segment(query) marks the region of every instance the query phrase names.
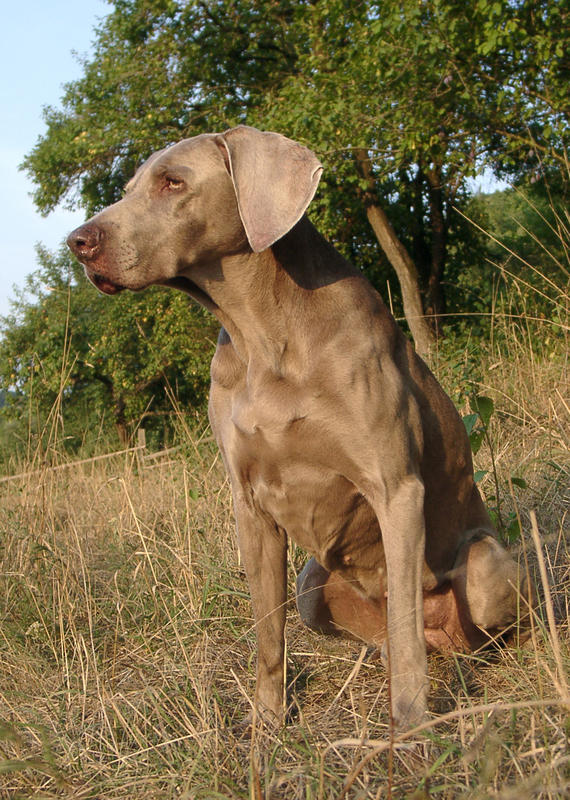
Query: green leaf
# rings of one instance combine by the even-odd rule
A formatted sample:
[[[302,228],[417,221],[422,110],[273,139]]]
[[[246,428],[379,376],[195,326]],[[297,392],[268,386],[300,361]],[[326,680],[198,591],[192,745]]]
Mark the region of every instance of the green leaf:
[[[511,477],[511,483],[516,486],[523,489],[529,488],[527,483],[524,479],[512,476]]]
[[[479,416],[485,428],[487,428],[494,410],[494,404],[491,398],[481,395],[471,398],[471,405],[473,409]]]
[[[465,426],[468,435],[471,434],[475,426],[478,421],[478,414],[471,414],[463,416],[463,422]]]
[[[474,480],[476,484],[480,482],[488,473],[488,471],[486,470],[478,470],[474,472]]]
[[[520,539],[521,533],[519,522],[517,516],[513,516],[506,528],[505,533],[506,540],[510,543],[514,543]]]
[[[469,435],[469,439],[471,448],[473,455],[477,454],[480,448],[484,438],[484,431],[480,429],[477,429]]]

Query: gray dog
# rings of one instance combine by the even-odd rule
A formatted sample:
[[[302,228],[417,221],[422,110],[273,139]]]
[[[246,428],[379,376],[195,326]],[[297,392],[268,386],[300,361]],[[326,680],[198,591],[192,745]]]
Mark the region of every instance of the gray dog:
[[[283,718],[284,632],[286,609],[286,552],[288,535],[313,555],[297,581],[297,603],[304,621],[314,628],[383,645],[387,639],[393,718],[401,730],[420,722],[426,714],[428,688],[426,646],[442,649],[477,647],[485,637],[481,629],[494,633],[514,623],[521,594],[533,601],[533,591],[517,575],[517,566],[500,546],[474,481],[470,449],[464,425],[448,397],[398,327],[376,291],[314,228],[305,215],[323,169],[313,152],[280,135],[241,126],[219,134],[198,135],[152,155],[127,185],[124,197],[73,232],[67,241],[96,287],[107,294],[159,284],[182,289],[213,312],[223,325],[211,369],[210,420],[231,480],[239,544],[250,586],[258,641],[256,708],[268,721]]]

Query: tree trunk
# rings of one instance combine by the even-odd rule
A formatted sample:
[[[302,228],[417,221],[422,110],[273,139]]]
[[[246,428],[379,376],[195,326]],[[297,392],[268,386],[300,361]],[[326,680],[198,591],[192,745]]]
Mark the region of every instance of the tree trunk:
[[[121,395],[114,395],[114,403],[115,425],[121,447],[127,447],[129,444],[129,431],[125,416],[125,403]]]
[[[434,341],[433,333],[424,315],[419,286],[418,272],[406,249],[399,240],[385,212],[375,203],[374,180],[370,165],[370,160],[365,150],[359,149],[355,154],[359,170],[368,183],[364,198],[368,219],[381,247],[396,273],[400,284],[405,316],[414,340],[417,352],[421,355],[427,355]]]
[[[426,238],[425,224],[424,201],[423,193],[425,178],[421,165],[418,163],[418,168],[412,184],[413,210],[410,208],[411,220],[412,249],[410,254],[419,272],[420,284],[422,288],[428,284],[431,267],[431,253]]]
[[[115,424],[116,424],[116,429],[121,448],[128,448],[130,439],[128,428],[124,420],[117,420]]]
[[[429,203],[432,235],[431,250],[431,266],[429,275],[426,308],[426,314],[432,318],[434,330],[439,331],[439,315],[444,313],[445,305],[441,282],[447,251],[447,228],[444,215],[443,204],[443,192],[441,182],[440,170],[436,168],[427,172],[427,179],[429,190]]]

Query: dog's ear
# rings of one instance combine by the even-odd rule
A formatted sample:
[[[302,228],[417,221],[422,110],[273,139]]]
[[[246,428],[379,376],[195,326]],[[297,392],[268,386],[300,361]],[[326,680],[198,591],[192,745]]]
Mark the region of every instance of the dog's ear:
[[[277,133],[263,132],[249,126],[239,126],[217,136],[216,142],[221,150],[233,181],[240,215],[250,246],[255,253],[267,248],[287,233],[301,218],[315,194],[322,171],[322,166],[313,152],[301,145]]]

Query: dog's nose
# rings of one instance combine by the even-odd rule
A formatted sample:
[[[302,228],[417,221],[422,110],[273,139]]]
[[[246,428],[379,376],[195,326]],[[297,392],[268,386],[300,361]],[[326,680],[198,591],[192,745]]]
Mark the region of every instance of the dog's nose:
[[[93,260],[100,253],[104,235],[103,230],[97,225],[93,223],[86,223],[73,231],[67,238],[67,244],[72,251],[80,261]]]

